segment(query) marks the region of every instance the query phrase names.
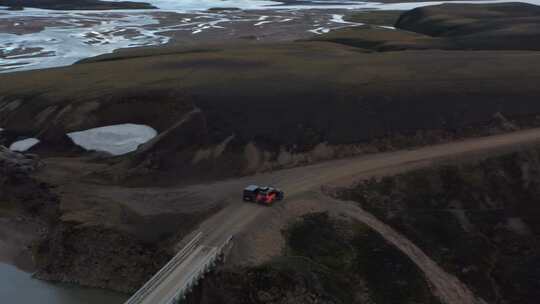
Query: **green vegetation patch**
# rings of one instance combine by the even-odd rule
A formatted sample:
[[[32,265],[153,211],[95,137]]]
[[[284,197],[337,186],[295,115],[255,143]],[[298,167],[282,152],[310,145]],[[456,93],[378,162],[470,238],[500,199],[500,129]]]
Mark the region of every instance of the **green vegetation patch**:
[[[0,200],[0,216],[11,214],[16,208],[16,204],[13,201],[9,200]]]
[[[286,254],[260,266],[220,271],[214,276],[209,277],[187,302],[192,303],[300,303],[364,304],[369,303],[386,304],[440,303],[431,293],[430,289],[423,275],[412,261],[387,242],[378,234],[363,224],[330,217],[328,213],[313,213],[305,216],[292,223],[283,231],[287,241]]]
[[[300,256],[308,258],[332,269],[338,269],[343,270],[350,266],[350,261],[354,255],[354,249],[351,245],[337,229],[336,224],[329,217],[327,213],[315,213],[307,216],[291,225],[286,232],[288,245],[290,249],[287,255]]]
[[[403,11],[384,11],[377,10],[373,11],[361,11],[350,14],[345,17],[346,21],[361,23],[372,25],[379,25],[392,26],[396,23]]]
[[[351,270],[360,275],[364,276],[370,296],[374,303],[439,303],[439,301],[433,296],[424,276],[414,263],[398,250],[383,239],[380,235],[363,225],[358,224],[357,233],[352,242],[356,255]]]
[[[423,275],[414,264],[402,253],[383,239],[380,235],[361,223],[352,223],[333,219],[326,213],[316,213],[307,215],[300,220],[290,225],[286,232],[289,249],[288,255],[302,256],[333,272],[335,277],[342,278],[339,298],[344,300],[348,303],[363,303],[370,301],[377,303],[438,303],[431,293]]]

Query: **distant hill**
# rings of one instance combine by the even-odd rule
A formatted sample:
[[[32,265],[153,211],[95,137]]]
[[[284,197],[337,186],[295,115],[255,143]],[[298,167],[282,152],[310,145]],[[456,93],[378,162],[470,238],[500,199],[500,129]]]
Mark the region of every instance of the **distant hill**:
[[[454,44],[457,48],[468,49],[522,49],[540,50],[540,6],[521,3],[502,3],[485,5],[448,4],[418,8],[402,14],[396,24],[397,28],[424,34],[434,37],[445,38],[450,44]]]
[[[315,38],[317,40],[330,41],[372,50],[381,51],[440,49],[449,50],[540,50],[540,6],[521,3],[484,4],[456,4],[452,3],[418,8],[405,12],[400,16],[395,24],[396,30],[373,27],[356,27],[333,31]],[[361,22],[361,17],[353,20]]]

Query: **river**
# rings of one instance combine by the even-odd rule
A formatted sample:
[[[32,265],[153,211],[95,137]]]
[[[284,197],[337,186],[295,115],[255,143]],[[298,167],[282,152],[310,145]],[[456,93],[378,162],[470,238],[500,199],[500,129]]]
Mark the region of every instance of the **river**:
[[[127,299],[126,295],[116,293],[99,289],[84,288],[67,284],[57,284],[46,282],[32,278],[31,274],[24,272],[9,264],[0,263],[0,303],[4,304],[37,304],[115,304],[123,303]]]
[[[140,10],[88,11],[64,11],[27,8],[23,10],[6,10],[6,7],[0,7],[0,73],[56,67],[70,65],[82,59],[112,52],[118,49],[145,46],[155,46],[169,43],[172,32],[188,33],[194,39],[200,39],[199,34],[218,31],[222,36],[238,30],[234,27],[250,22],[256,28],[262,25],[266,27],[306,21],[297,11],[319,10],[322,17],[328,9],[352,10],[406,10],[422,6],[440,4],[448,0],[437,1],[393,3],[381,3],[374,1],[350,0],[285,0],[281,1],[265,0],[141,0],[158,8],[156,9]],[[312,27],[304,30],[316,34],[321,34],[336,28],[347,26],[345,22],[327,22],[334,12],[327,15],[326,24],[320,24],[319,20],[315,21]],[[490,3],[511,2],[516,0],[465,0],[452,2],[467,3]],[[217,7],[239,8],[245,11],[208,11]],[[260,19],[246,18],[245,10],[260,14]],[[267,19],[268,12],[275,14],[282,14],[284,18]],[[517,0],[521,2],[540,4],[540,0]],[[252,32],[242,35],[249,36]]]

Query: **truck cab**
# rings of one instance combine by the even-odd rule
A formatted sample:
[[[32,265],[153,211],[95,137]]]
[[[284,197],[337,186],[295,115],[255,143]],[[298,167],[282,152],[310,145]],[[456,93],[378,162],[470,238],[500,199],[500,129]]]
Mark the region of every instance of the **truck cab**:
[[[254,202],[259,191],[259,186],[255,185],[250,185],[245,188],[244,187],[243,196],[243,200],[246,201],[250,201]]]

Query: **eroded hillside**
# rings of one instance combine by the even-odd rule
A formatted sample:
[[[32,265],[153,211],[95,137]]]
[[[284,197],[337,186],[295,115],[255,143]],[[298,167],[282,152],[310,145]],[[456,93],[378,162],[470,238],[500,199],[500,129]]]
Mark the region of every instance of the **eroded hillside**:
[[[490,303],[535,303],[538,297],[540,244],[539,209],[540,173],[540,150],[538,148],[467,164],[453,164],[415,171],[381,179],[364,181],[354,188],[343,192],[341,198],[356,201],[364,208],[405,235],[423,249],[442,266],[459,277]]]
[[[540,112],[537,100],[540,90],[536,84],[540,73],[540,55],[535,52],[408,51],[404,52],[364,53],[361,49],[331,43],[313,42],[298,42],[289,44],[220,48],[133,58],[117,56],[66,68],[1,76],[2,114],[0,123],[10,134],[40,138],[42,146],[63,151],[70,147],[65,133],[101,126],[124,123],[143,123],[162,133],[155,142],[114,169],[113,175],[132,177],[156,174],[166,176],[163,180],[224,177],[304,164],[319,160],[440,142],[472,135],[489,134],[493,128],[502,131],[537,125],[536,114]]]

